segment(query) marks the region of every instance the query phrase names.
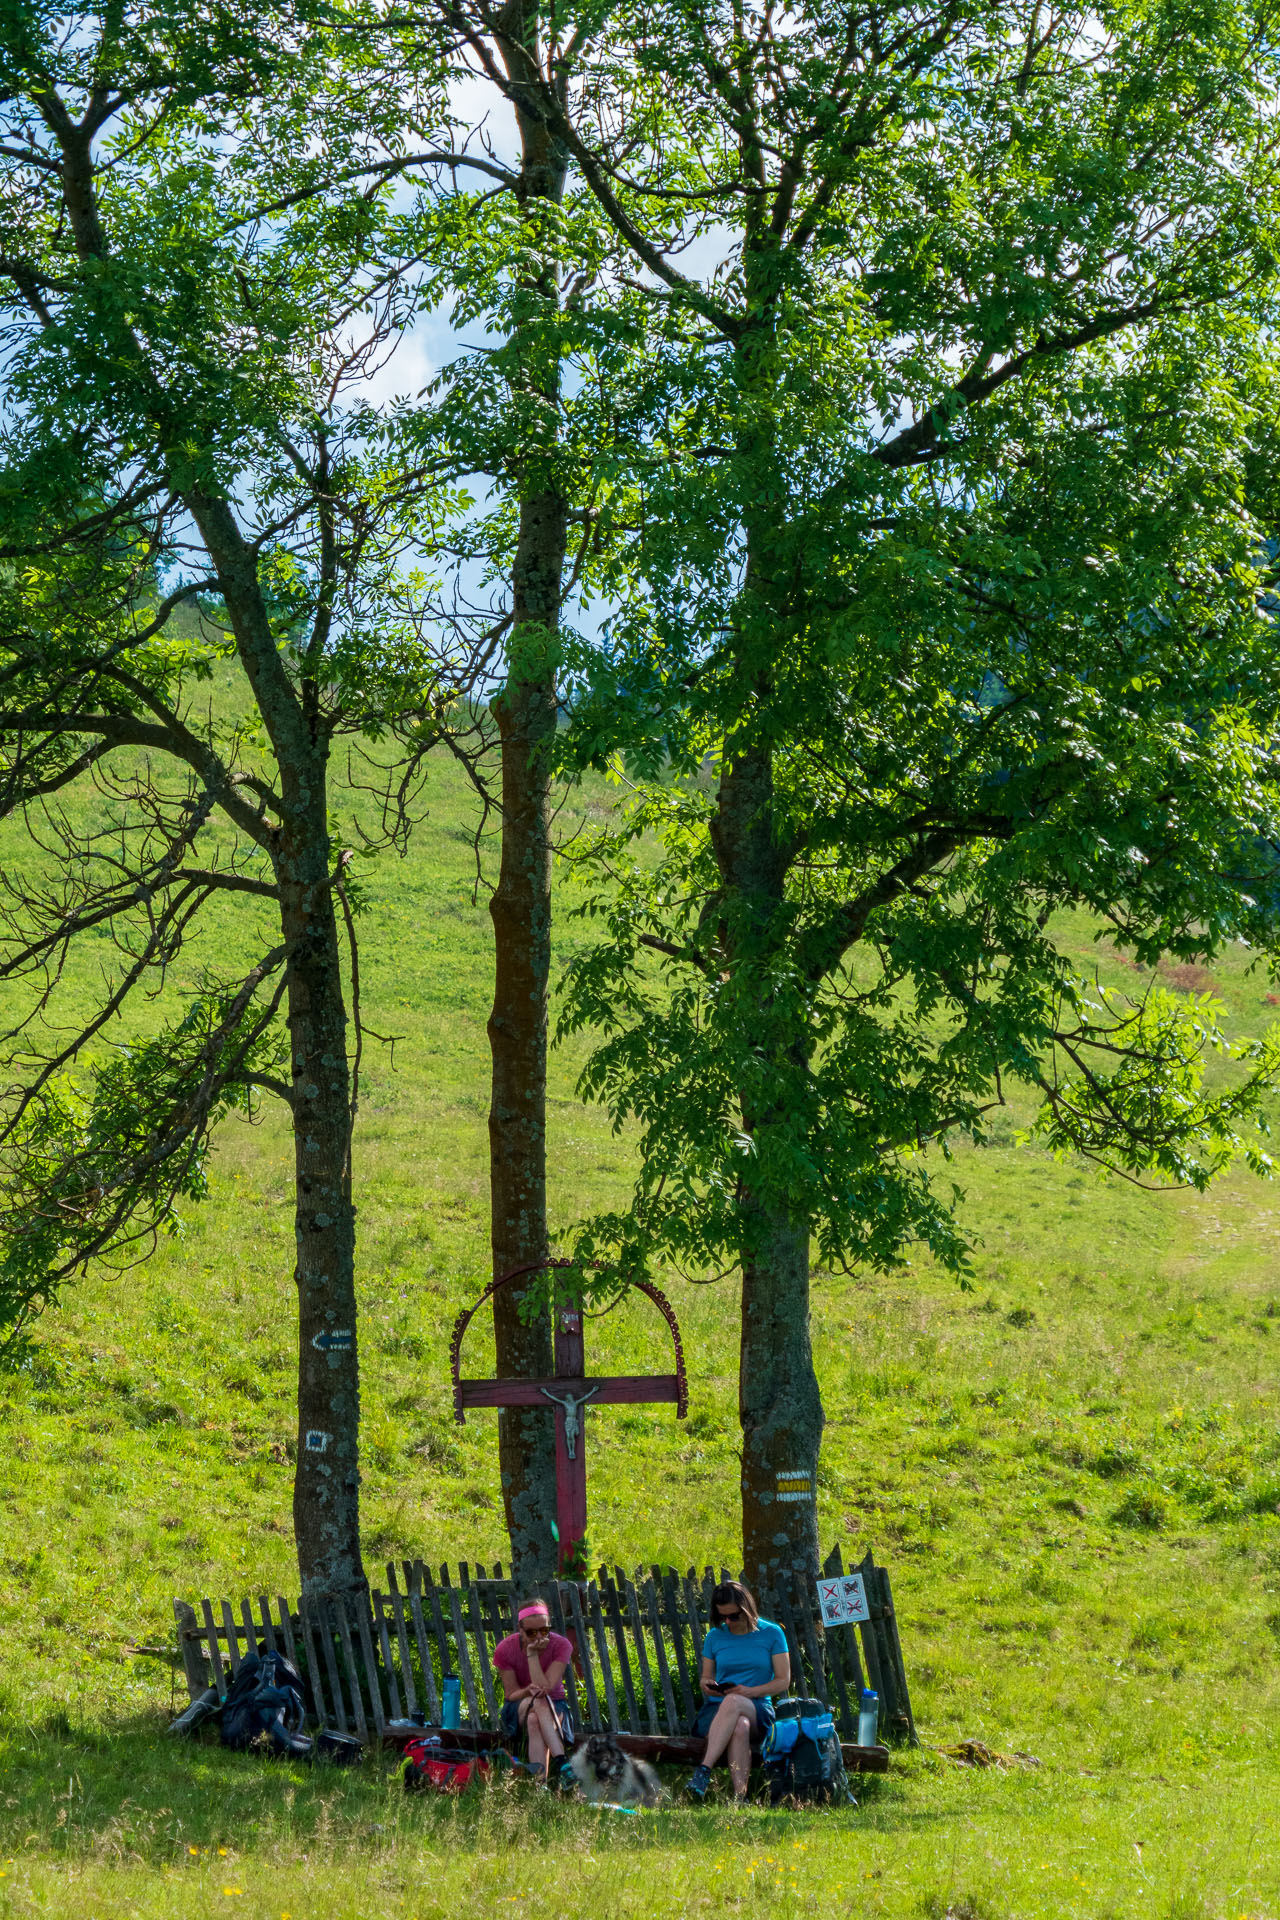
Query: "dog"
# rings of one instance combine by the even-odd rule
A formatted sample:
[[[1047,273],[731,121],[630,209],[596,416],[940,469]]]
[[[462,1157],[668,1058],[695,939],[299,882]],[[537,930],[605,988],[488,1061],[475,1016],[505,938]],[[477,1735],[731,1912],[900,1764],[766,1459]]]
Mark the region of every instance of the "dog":
[[[573,1754],[568,1764],[585,1799],[592,1803],[608,1802],[620,1805],[658,1806],[662,1798],[662,1790],[655,1771],[650,1765],[625,1753],[610,1734],[591,1734]]]

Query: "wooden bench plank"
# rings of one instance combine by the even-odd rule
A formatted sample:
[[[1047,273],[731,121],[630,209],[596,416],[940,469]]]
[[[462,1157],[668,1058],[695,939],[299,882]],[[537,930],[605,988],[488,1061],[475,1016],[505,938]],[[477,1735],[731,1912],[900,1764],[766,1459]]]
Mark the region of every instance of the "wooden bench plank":
[[[705,1750],[705,1739],[698,1737],[622,1733],[615,1736],[618,1745],[625,1752],[651,1762],[690,1766],[698,1765]],[[456,1730],[389,1727],[383,1737],[383,1746],[394,1750],[427,1733],[438,1733],[443,1745],[473,1752],[489,1751],[507,1744],[486,1730],[464,1728]],[[890,1752],[885,1746],[862,1748],[843,1742],[841,1750],[846,1770],[852,1772],[886,1772],[890,1765]]]

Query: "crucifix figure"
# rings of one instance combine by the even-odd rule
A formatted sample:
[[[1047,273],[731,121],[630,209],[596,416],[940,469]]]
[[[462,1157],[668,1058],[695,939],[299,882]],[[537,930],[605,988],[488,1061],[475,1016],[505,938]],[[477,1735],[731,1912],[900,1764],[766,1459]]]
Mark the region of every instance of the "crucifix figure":
[[[561,1566],[572,1564],[587,1527],[584,1405],[591,1400],[598,1404],[675,1403],[678,1419],[687,1413],[687,1387],[681,1338],[673,1310],[661,1291],[644,1281],[631,1283],[654,1302],[672,1329],[677,1371],[671,1374],[586,1377],[581,1307],[570,1305],[556,1308],[554,1330],[554,1376],[550,1379],[462,1379],[461,1374],[461,1344],[472,1317],[499,1288],[547,1268],[537,1265],[515,1270],[492,1283],[469,1310],[460,1315],[453,1332],[451,1362],[456,1420],[463,1423],[468,1407],[536,1406],[550,1401],[556,1408],[557,1522]],[[546,1267],[568,1267],[569,1261],[546,1262]]]

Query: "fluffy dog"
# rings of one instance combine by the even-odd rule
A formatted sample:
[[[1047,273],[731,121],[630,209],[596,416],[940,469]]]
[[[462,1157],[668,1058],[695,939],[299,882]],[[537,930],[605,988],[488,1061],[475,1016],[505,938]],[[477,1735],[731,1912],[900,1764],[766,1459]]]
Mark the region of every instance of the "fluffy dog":
[[[587,1801],[653,1807],[661,1802],[662,1792],[655,1770],[644,1761],[627,1755],[610,1734],[591,1734],[573,1754],[568,1765]]]

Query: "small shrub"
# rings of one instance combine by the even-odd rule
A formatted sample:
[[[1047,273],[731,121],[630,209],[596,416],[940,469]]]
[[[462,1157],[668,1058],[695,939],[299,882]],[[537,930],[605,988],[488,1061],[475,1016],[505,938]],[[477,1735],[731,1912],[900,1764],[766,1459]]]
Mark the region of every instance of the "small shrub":
[[[1102,1448],[1092,1461],[1092,1470],[1104,1478],[1114,1478],[1132,1472],[1140,1465],[1140,1456],[1134,1448],[1122,1442],[1112,1442]]]
[[[434,1425],[429,1427],[406,1446],[406,1452],[410,1457],[419,1459],[439,1471],[449,1473],[459,1473],[463,1470],[464,1462],[460,1451],[447,1432]]]
[[[1158,1488],[1147,1486],[1136,1486],[1128,1491],[1110,1516],[1112,1524],[1125,1526],[1140,1530],[1159,1531],[1170,1525],[1174,1517],[1171,1503],[1166,1495]]]
[[[1006,1317],[1007,1324],[1015,1328],[1021,1329],[1029,1327],[1035,1322],[1036,1318],[1034,1311],[1027,1307],[1021,1306],[1012,1310]]]

